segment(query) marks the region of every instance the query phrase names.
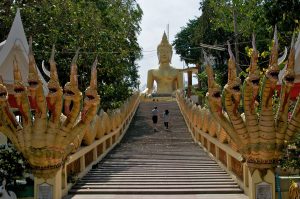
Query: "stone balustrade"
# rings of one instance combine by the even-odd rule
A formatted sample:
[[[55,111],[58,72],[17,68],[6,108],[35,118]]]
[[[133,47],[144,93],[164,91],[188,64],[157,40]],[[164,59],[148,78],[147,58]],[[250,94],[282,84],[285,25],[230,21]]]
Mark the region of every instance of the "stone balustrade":
[[[178,92],[176,95],[177,102],[191,134],[195,142],[196,142],[205,149],[218,164],[231,175],[234,180],[235,180],[248,196],[251,188],[249,184],[250,182],[251,175],[249,175],[250,171],[243,159],[241,154],[237,150],[237,146],[230,138],[224,129],[214,119],[209,112],[208,108],[197,105],[190,99],[186,97],[184,97],[183,93]],[[276,192],[275,198],[279,198],[279,193],[283,199],[289,197],[289,192],[290,181],[285,179],[296,179],[297,182],[298,177],[284,176],[280,176],[280,182],[279,180],[280,185],[275,186],[281,187],[280,194],[278,190]]]
[[[47,183],[53,186],[53,198],[60,198],[68,193],[68,191],[76,181],[78,179],[82,177],[111,150],[119,143],[127,130],[139,104],[140,101],[139,94],[135,94],[129,98],[119,109],[105,111],[101,110],[95,118],[97,126],[90,133],[89,129],[85,134],[81,146],[76,152],[69,156],[63,168],[52,178],[46,180]],[[46,183],[44,179],[35,178],[35,198],[38,198],[38,193],[40,183]]]
[[[184,97],[183,94],[178,92],[176,96],[178,104],[191,134],[195,142],[196,142],[205,149],[220,166],[230,174],[233,178],[245,192],[248,196],[249,185],[248,172],[249,172],[248,168],[244,162],[241,154],[237,150],[236,144],[232,141],[225,131],[213,118],[210,113],[208,109],[199,105],[198,106],[192,101],[188,98]]]

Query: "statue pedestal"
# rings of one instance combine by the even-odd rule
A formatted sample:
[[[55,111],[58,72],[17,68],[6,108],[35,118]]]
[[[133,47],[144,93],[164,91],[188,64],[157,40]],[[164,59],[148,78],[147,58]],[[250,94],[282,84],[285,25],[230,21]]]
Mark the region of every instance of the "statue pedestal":
[[[249,199],[275,199],[275,176],[274,172],[270,169],[267,170],[265,175],[263,176],[259,170],[255,169],[252,175],[250,171],[248,171],[249,181]]]
[[[60,168],[58,172],[53,177],[46,180],[42,178],[39,178],[35,177],[34,180],[34,199],[61,199],[62,197],[62,168]]]

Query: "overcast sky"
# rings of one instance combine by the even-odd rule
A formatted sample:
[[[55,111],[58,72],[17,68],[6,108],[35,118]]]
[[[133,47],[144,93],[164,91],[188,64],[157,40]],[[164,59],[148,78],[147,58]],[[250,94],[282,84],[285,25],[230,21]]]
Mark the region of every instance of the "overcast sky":
[[[172,43],[176,34],[180,31],[182,27],[186,26],[189,19],[193,19],[201,15],[199,10],[200,4],[200,0],[137,0],[143,11],[143,16],[142,20],[141,25],[142,30],[138,38],[139,43],[143,50],[143,57],[138,63],[140,67],[139,70],[141,85],[141,87],[146,84],[147,80],[147,70],[154,68],[158,69],[158,61],[156,49],[161,40],[163,33],[167,28],[167,24],[169,24],[169,42]],[[176,68],[182,68],[183,64],[178,55],[175,54],[175,50],[173,48],[172,66]]]

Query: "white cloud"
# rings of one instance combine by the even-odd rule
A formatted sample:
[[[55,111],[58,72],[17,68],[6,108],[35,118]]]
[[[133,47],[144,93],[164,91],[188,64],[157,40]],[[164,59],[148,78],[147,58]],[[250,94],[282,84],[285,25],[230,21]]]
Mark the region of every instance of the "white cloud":
[[[200,0],[137,0],[137,2],[141,7],[144,13],[141,25],[142,31],[138,38],[139,43],[142,47],[144,56],[138,63],[140,66],[139,71],[141,83],[141,87],[146,84],[147,78],[147,71],[152,68],[158,68],[158,60],[156,54],[156,50],[157,46],[160,42],[164,31],[166,31],[167,24],[169,24],[169,39],[170,43],[173,42],[176,33],[180,31],[182,27],[186,26],[189,19],[193,19],[201,15],[201,11],[199,11],[200,4]],[[173,51],[172,66],[176,68],[182,68],[183,64],[180,60],[179,56],[174,53]]]

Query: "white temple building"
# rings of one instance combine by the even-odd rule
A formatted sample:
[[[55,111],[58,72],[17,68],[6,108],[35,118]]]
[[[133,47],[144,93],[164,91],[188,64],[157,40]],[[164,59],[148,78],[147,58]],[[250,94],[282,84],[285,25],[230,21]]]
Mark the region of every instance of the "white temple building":
[[[26,38],[20,14],[20,10],[18,9],[10,31],[6,40],[0,43],[0,73],[6,86],[7,86],[9,91],[14,80],[13,77],[13,63],[14,57],[16,57],[22,76],[22,78],[25,84],[27,83],[28,73],[28,65],[29,61],[28,57],[29,47],[28,42]],[[48,91],[46,82],[41,74],[39,70],[38,71],[39,74],[44,86],[44,92],[47,93]]]
[[[29,50],[29,46],[25,34],[20,14],[20,10],[18,9],[8,36],[6,40],[0,43],[0,74],[2,77],[4,83],[8,90],[9,95],[12,91],[12,85],[14,81],[13,74],[13,62],[14,58],[16,58],[21,72],[24,83],[27,84],[29,64],[28,54]],[[38,71],[39,75],[43,83],[44,93],[48,93],[47,83],[44,79],[39,70]],[[7,139],[4,135],[0,133],[0,145],[7,143]]]

